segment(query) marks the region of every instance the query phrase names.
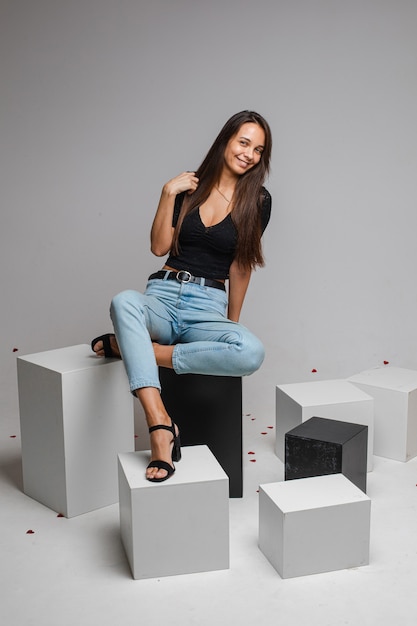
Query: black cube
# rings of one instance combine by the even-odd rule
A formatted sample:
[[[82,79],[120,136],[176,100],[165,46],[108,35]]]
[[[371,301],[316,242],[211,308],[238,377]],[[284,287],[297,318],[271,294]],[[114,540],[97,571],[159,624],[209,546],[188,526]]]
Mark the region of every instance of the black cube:
[[[207,445],[229,477],[229,496],[236,498],[243,495],[242,446],[242,378],[232,377],[191,374],[178,375],[171,369],[160,367],[159,372],[161,387],[161,397],[169,414],[180,430],[181,444],[185,446],[198,445]]]
[[[285,434],[285,480],[289,480],[330,474],[341,473],[359,488],[366,493],[367,467],[367,448],[368,426],[318,417],[313,417]]]

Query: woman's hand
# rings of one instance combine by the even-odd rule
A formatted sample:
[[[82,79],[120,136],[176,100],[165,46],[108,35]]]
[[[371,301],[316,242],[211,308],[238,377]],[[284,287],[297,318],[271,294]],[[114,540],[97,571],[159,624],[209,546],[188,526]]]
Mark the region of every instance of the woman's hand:
[[[180,174],[169,181],[164,185],[162,192],[170,196],[175,196],[183,192],[193,193],[197,188],[199,181],[194,172],[187,171]]]

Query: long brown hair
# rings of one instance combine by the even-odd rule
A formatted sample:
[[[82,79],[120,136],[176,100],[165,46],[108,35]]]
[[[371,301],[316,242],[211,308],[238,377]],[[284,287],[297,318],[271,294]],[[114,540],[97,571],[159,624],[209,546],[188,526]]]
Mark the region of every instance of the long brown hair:
[[[256,123],[263,129],[265,136],[264,148],[259,162],[246,173],[240,176],[236,184],[232,202],[231,216],[237,230],[237,245],[235,259],[241,267],[248,269],[264,265],[261,242],[261,208],[263,200],[262,186],[269,172],[272,143],[272,137],[269,125],[263,117],[256,112],[245,110],[234,115],[226,122],[195,174],[199,179],[199,184],[195,192],[185,197],[174,233],[171,252],[178,255],[179,249],[179,234],[184,218],[188,213],[205,202],[209,196],[214,186],[218,185],[224,164],[224,155],[226,147],[230,139],[237,134],[242,125],[246,123]]]

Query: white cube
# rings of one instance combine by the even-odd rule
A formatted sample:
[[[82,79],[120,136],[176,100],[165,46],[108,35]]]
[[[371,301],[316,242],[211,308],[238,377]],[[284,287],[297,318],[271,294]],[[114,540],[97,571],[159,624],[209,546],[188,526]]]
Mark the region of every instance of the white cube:
[[[207,446],[191,446],[182,448],[182,459],[176,466],[176,473],[164,482],[154,483],[145,479],[145,470],[150,458],[150,452],[123,453],[119,455],[119,489],[121,537],[134,579],[140,579],[225,569],[229,569],[229,482],[227,476]]]
[[[261,550],[283,579],[367,565],[369,561],[370,523],[370,509],[371,501],[367,495],[341,474],[328,475],[261,485],[259,495],[259,546]]]
[[[285,462],[285,434],[300,424],[313,417],[318,417],[354,423],[368,426],[368,437],[367,470],[371,471],[373,467],[373,451],[374,419],[373,398],[344,379],[314,381],[279,385],[276,389],[276,434],[275,451],[280,461]]]
[[[134,427],[133,398],[129,391],[123,364],[120,360],[96,358],[89,347],[85,344],[19,357],[17,362],[21,434],[22,442],[23,486],[25,494],[67,517],[71,517],[118,502],[118,486],[117,453],[134,450]]]
[[[385,366],[367,370],[351,377],[349,381],[363,391],[373,397],[374,401],[375,423],[374,452],[376,455],[400,461],[405,462],[417,455],[417,371],[394,367]]]

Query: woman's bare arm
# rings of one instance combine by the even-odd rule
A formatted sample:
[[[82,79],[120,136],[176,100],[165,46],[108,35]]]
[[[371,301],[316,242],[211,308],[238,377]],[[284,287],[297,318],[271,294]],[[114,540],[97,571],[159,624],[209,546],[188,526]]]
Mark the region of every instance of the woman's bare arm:
[[[229,293],[228,314],[228,318],[233,321],[238,322],[251,275],[251,270],[242,268],[235,262],[233,262],[230,268],[229,275]]]
[[[157,256],[164,256],[170,251],[171,247],[174,229],[172,224],[175,199],[178,194],[185,191],[195,191],[198,184],[198,179],[193,172],[185,172],[172,179],[165,184],[162,190],[160,199],[151,230],[151,252]]]

